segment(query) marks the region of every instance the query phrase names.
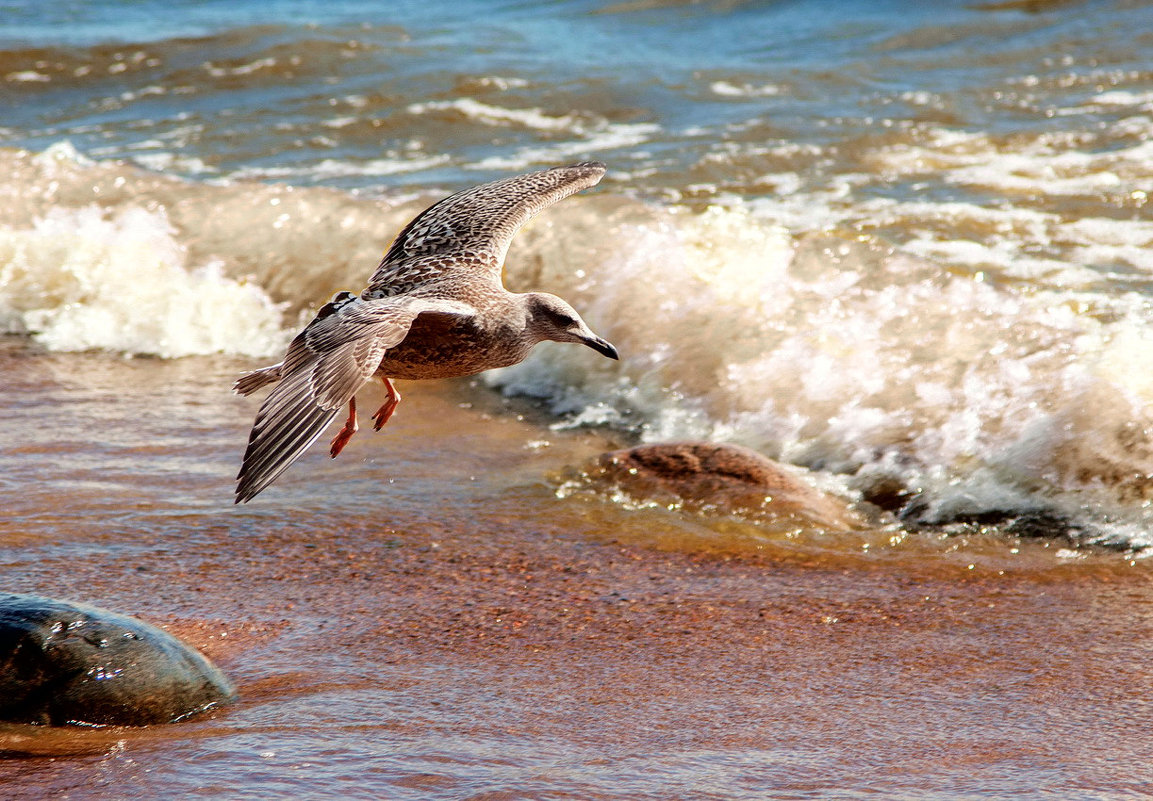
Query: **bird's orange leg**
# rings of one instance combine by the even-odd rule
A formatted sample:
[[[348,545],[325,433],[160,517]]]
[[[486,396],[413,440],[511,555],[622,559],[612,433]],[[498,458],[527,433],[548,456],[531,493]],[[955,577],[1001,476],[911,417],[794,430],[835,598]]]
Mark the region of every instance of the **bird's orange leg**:
[[[382,376],[382,380],[385,386],[388,396],[384,404],[371,416],[375,422],[374,430],[378,431],[388,422],[401,400],[401,396],[387,377]]]
[[[352,436],[358,431],[355,396],[349,400],[349,416],[343,427],[331,441],[330,450],[331,457],[335,458],[343,449]]]

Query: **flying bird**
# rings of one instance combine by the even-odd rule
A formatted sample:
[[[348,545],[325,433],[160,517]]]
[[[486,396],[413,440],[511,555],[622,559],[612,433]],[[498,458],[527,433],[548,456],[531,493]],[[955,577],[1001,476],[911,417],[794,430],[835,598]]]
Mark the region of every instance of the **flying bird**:
[[[539,171],[490,182],[447,197],[421,213],[400,232],[361,293],[338,292],[291,343],[282,362],[242,375],[232,389],[245,396],[267,385],[276,383],[258,410],[237,479],[235,503],[248,502],[278,478],[319,437],[346,404],[349,416],[330,444],[331,457],[338,455],[358,428],[355,394],[375,375],[383,381],[388,397],[372,416],[375,431],[387,423],[402,398],[390,379],[431,379],[465,376],[522,362],[537,343],[545,340],[583,344],[611,359],[619,359],[615,346],[595,334],[566,301],[543,292],[511,293],[502,284],[502,267],[514,234],[538,212],[581,190],[596,185],[605,173],[605,164],[591,162]]]

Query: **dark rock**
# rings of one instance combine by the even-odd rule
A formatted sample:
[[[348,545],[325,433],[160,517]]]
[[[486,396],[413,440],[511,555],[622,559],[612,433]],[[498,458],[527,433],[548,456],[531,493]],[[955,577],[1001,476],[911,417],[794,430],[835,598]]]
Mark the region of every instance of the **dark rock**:
[[[861,521],[844,502],[809,485],[793,470],[742,446],[704,442],[682,442],[647,445],[603,454],[588,472],[589,478],[614,484],[633,498],[665,504],[678,503],[692,509],[752,513],[776,517],[792,516],[822,527],[841,530],[861,527]]]
[[[1009,536],[1037,539],[1062,540],[1075,547],[1090,545],[1127,550],[1128,546],[1113,542],[1099,533],[1061,514],[1044,510],[1029,511],[989,509],[978,512],[944,515],[924,502],[913,502],[902,509],[898,517],[902,525],[909,530],[945,529],[963,527],[977,528],[992,527]]]
[[[916,496],[916,492],[907,488],[898,478],[886,476],[879,476],[867,481],[857,481],[854,488],[860,491],[862,499],[885,511],[897,513],[909,506]]]
[[[162,630],[141,621],[92,606],[27,595],[0,593],[0,720],[44,724],[145,725],[177,721],[226,703],[234,697],[233,687],[214,665],[198,652]]]

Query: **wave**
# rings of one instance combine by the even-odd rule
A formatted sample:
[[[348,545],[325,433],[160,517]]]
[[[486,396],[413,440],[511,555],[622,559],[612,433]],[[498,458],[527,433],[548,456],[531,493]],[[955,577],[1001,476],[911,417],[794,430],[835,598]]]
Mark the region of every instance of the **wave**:
[[[190,268],[165,214],[127,206],[110,215],[94,205],[79,209],[53,210],[29,229],[0,232],[0,325],[6,332],[29,334],[50,350],[71,351],[101,349],[167,357],[209,353],[262,354],[287,343],[281,332],[280,310],[260,288],[223,277],[219,261]]]
[[[219,259],[192,264],[163,208],[149,208],[129,202],[106,207],[93,202],[83,206],[49,208],[29,224],[0,227],[0,326],[5,332],[28,334],[49,349],[67,351],[102,349],[167,357],[211,353],[261,354],[284,345],[280,308],[260,287],[226,277]],[[68,162],[81,171],[86,163],[66,147],[58,147],[33,160],[33,167],[53,174],[61,162]]]
[[[835,476],[844,492],[904,514],[907,524],[946,526],[1042,517],[1081,540],[1151,548],[1149,509],[1153,494],[1153,340],[1148,300],[1088,276],[1073,282],[1048,270],[1001,271],[949,263],[924,247],[900,248],[856,229],[831,225],[812,231],[783,224],[773,203],[735,201],[698,210],[643,202],[605,191],[569,199],[526,228],[510,250],[505,279],[511,290],[548,290],[567,298],[623,354],[620,364],[546,342],[522,365],[486,374],[488,385],[503,392],[541,398],[565,425],[612,425],[648,441],[702,438],[742,443],[770,456]],[[372,198],[344,191],[231,181],[199,182],[176,179],[117,162],[92,162],[60,144],[42,154],[0,149],[8,203],[0,204],[0,320],[10,332],[26,332],[53,350],[100,348],[170,357],[212,352],[274,356],[297,328],[300,316],[341,288],[358,290],[397,230],[436,196]],[[1087,220],[1065,230],[1079,245],[1128,248],[1144,229]]]

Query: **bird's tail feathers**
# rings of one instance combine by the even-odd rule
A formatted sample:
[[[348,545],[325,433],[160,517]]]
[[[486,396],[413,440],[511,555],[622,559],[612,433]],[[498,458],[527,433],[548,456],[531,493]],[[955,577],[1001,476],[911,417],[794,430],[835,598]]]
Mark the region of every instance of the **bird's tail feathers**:
[[[274,365],[262,368],[245,374],[235,381],[232,388],[234,393],[246,396],[269,384],[279,381],[282,376],[282,362]]]

